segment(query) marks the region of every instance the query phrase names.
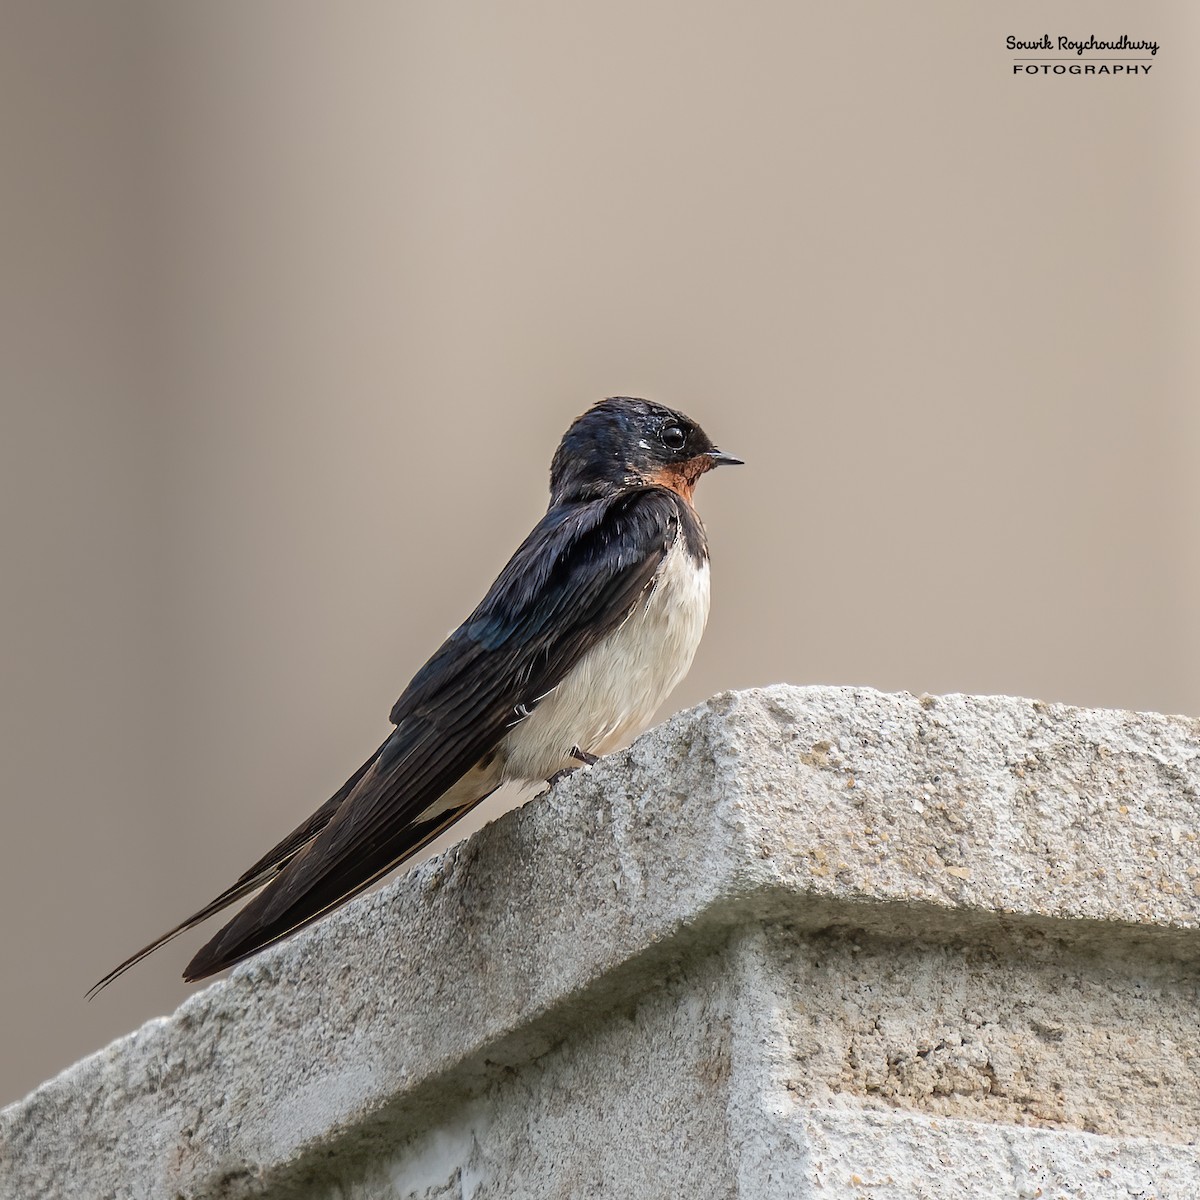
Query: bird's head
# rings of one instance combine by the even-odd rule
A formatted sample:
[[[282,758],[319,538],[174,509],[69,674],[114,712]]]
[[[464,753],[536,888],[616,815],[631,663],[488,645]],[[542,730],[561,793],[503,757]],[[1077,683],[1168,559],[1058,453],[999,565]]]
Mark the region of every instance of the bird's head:
[[[615,396],[599,402],[575,420],[562,439],[551,465],[551,505],[599,498],[626,487],[652,484],[671,488],[690,502],[698,477],[717,466],[741,464],[741,460],[719,450],[697,424],[682,413],[642,399]]]

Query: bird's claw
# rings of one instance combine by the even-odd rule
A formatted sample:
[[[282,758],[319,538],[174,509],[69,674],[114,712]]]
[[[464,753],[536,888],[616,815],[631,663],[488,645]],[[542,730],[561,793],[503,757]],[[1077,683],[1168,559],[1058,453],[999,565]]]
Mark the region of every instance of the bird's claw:
[[[590,766],[599,761],[599,756],[585,752],[576,745],[570,752],[570,757],[576,759],[580,764]],[[567,766],[557,771],[548,778],[546,791],[548,791],[564,778],[578,770],[579,766]],[[538,795],[545,795],[544,791]]]

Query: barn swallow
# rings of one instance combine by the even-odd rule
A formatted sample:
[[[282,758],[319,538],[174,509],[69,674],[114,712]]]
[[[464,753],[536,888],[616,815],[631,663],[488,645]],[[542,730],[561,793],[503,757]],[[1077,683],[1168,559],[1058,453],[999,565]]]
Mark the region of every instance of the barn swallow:
[[[505,782],[551,780],[606,753],[640,732],[692,664],[709,610],[709,562],[705,530],[693,505],[693,490],[704,472],[742,461],[717,449],[701,428],[684,414],[641,399],[614,396],[593,406],[569,427],[550,464],[550,507],[501,572],[480,604],[416,674],[391,710],[391,735],[328,801],[205,907],[120,964],[88,991],[89,998],[164,943],[253,892],[259,893],[194,956],[183,974],[186,981],[198,981],[246,959],[336,909],[421,849]]]

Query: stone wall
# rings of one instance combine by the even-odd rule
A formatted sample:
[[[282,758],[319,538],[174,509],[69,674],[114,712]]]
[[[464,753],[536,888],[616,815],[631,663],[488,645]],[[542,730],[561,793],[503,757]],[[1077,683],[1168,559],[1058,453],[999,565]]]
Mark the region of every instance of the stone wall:
[[[1196,821],[1200,728],[1187,718],[1086,710],[1008,698],[892,696],[865,690],[779,687],[720,696],[646,734],[627,753],[606,760],[189,999],[179,1010],[83,1061],[0,1115],[0,1195],[6,1197],[324,1198],[344,1200],[522,1197],[827,1197],[884,1200],[971,1197],[1193,1200],[1200,1195],[1200,971],[1200,865]]]

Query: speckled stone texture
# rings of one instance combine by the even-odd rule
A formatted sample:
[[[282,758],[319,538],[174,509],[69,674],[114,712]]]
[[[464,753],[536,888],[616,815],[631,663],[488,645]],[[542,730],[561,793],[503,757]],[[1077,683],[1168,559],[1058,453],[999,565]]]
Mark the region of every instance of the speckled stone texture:
[[[1200,866],[1196,820],[1200,727],[1184,718],[1067,708],[1019,699],[885,695],[868,690],[780,687],[723,695],[669,721],[610,758],[193,997],[175,1013],[96,1053],[0,1114],[0,1197],[418,1200],[516,1197],[975,1198],[1195,1200],[1200,1194]]]

